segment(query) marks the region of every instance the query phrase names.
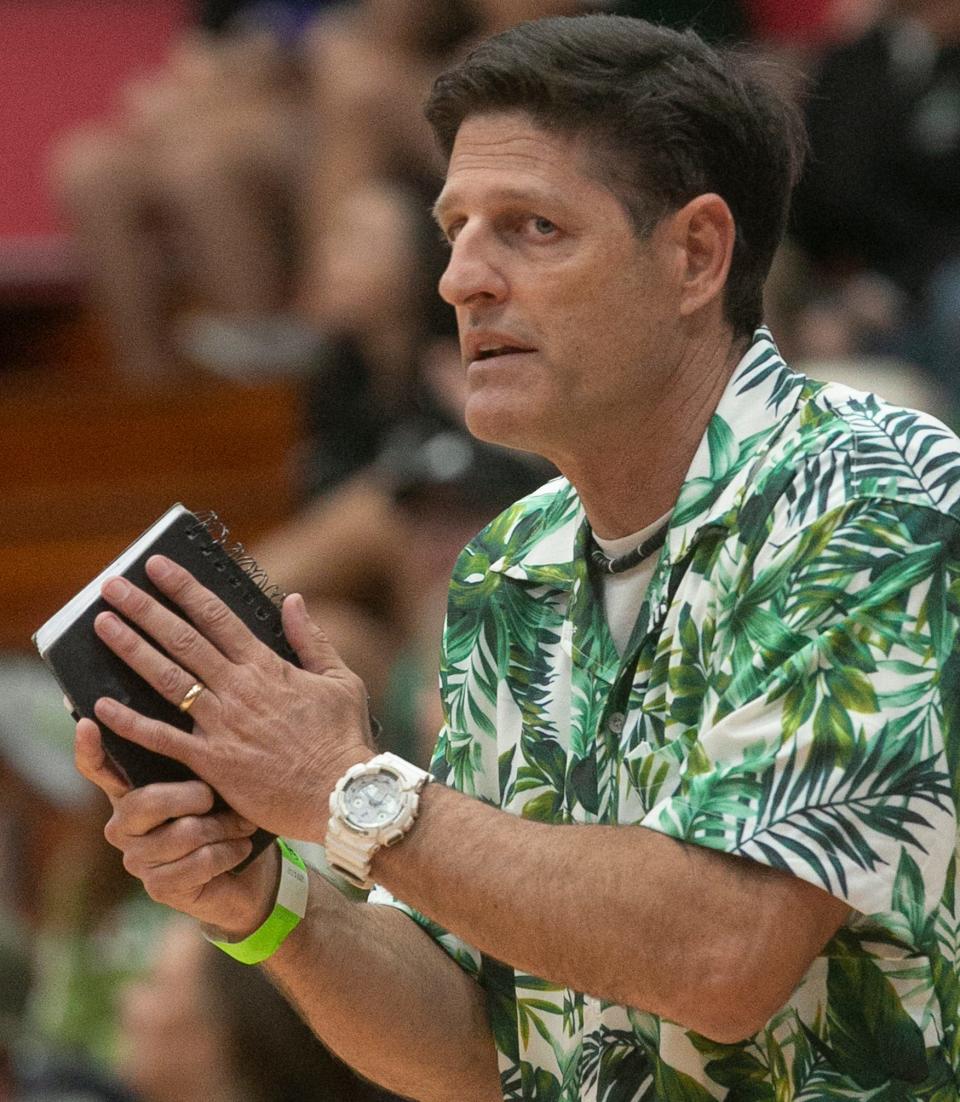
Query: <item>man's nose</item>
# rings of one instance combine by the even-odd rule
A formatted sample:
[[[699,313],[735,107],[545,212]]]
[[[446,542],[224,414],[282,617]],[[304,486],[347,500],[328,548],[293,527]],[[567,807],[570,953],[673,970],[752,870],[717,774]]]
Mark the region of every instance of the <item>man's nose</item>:
[[[462,306],[475,301],[480,297],[501,301],[506,296],[507,285],[489,237],[481,226],[473,227],[468,226],[463,228],[452,243],[450,259],[439,283],[439,293],[446,302],[455,307]]]

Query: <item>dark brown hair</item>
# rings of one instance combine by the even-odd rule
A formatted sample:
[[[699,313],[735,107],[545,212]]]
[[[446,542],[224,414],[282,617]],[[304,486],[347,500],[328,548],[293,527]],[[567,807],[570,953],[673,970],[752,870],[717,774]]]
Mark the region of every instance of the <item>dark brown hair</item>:
[[[679,32],[634,18],[609,15],[588,15],[527,22],[480,43],[463,62],[438,77],[426,106],[426,115],[447,158],[459,127],[468,116],[499,111],[522,110],[540,127],[585,141],[597,161],[599,175],[621,200],[641,238],[666,214],[705,192],[717,193],[728,203],[737,226],[734,254],[725,294],[725,314],[738,336],[750,333],[762,321],[762,287],[785,229],[791,194],[802,167],[806,141],[800,108],[784,90],[783,72],[742,48],[712,47],[691,30]]]

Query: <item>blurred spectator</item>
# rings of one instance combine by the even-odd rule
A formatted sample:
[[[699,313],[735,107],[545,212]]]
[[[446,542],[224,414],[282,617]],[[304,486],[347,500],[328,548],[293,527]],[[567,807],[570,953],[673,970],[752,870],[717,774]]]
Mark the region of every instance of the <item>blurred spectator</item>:
[[[266,32],[281,41],[296,41],[321,10],[335,6],[345,0],[199,0],[196,4],[198,26],[204,30],[217,34],[228,33]]]
[[[742,40],[748,37],[747,0],[714,0],[710,3],[705,3],[701,0],[616,0],[609,8],[617,14],[637,17],[679,29],[691,27],[709,41]]]
[[[890,360],[877,357],[862,357],[858,359],[836,359],[824,358],[814,361],[798,361],[796,368],[814,379],[841,383],[855,390],[876,394],[892,405],[928,413],[947,423],[952,422],[956,412],[941,389],[913,365],[899,360]]]
[[[452,310],[437,296],[436,285],[446,260],[426,198],[401,185],[375,179],[360,182],[333,211],[318,245],[317,265],[320,276],[309,308],[312,321],[325,336],[317,351],[305,389],[306,451],[302,486],[308,495],[325,493],[375,457],[389,432],[402,421],[431,410],[436,403],[421,380],[423,359],[435,341],[451,338],[456,329]]]
[[[16,1049],[25,1015],[30,981],[28,956],[22,932],[12,917],[0,906],[0,1102],[6,1102],[13,1097],[16,1073],[15,1066]]]
[[[752,34],[767,47],[795,51],[804,51],[859,38],[877,20],[888,0],[804,0],[803,4],[792,0],[743,0]]]
[[[74,1056],[62,1057],[32,1046],[24,1053],[15,1051],[9,1065],[9,1095],[0,1094],[0,1100],[12,1102],[140,1102],[119,1083],[106,1074]]]
[[[305,269],[298,302],[308,316],[324,292],[323,237],[330,220],[336,218],[339,204],[349,200],[354,189],[372,178],[385,177],[403,181],[426,193],[436,193],[443,166],[421,108],[431,85],[457,50],[465,49],[474,38],[499,31],[521,21],[547,15],[568,14],[593,6],[577,0],[359,0],[333,17],[317,23],[308,38],[314,128],[313,153],[306,218]]]
[[[20,656],[0,655],[0,1026],[15,1058],[18,1079],[47,1084],[87,1077],[86,1061],[107,1059],[112,1041],[114,983],[131,961],[109,963],[97,942],[96,930],[132,884],[106,845],[102,832],[103,807],[99,796],[78,778],[73,767],[71,725],[56,684],[38,660]]]
[[[430,132],[422,116],[422,105],[432,82],[477,22],[471,0],[357,0],[331,17],[315,24],[307,38],[312,144],[305,240],[306,262],[302,294],[307,309],[323,292],[324,271],[316,266],[322,251],[320,244],[327,221],[357,185],[375,176],[401,179],[418,186],[431,185],[441,167]]]
[[[960,348],[960,31],[960,5],[953,0],[899,0],[873,29],[851,44],[832,50],[824,58],[808,105],[812,155],[796,198],[794,233],[818,267],[820,291],[812,307],[850,350],[898,355],[928,367],[956,397]]]
[[[171,919],[160,938],[154,963],[145,977],[128,988],[122,1000],[120,1076],[140,1102],[387,1102],[392,1096],[364,1082],[326,1050],[295,1011],[260,970],[239,964],[205,942],[195,922]]]
[[[295,34],[321,3],[215,4],[204,14],[209,26],[184,36],[164,69],[125,87],[116,119],[90,125],[66,137],[53,156],[53,187],[73,224],[94,301],[123,376],[143,383],[172,376],[179,355],[172,338],[171,315],[177,306],[189,305],[233,322],[248,355],[283,367],[299,360],[306,338],[282,316],[295,270],[299,192],[304,171],[305,93]],[[186,343],[203,347],[205,331],[189,324],[183,335]]]
[[[449,577],[459,554],[470,540],[507,506],[537,488],[556,472],[543,460],[479,442],[462,428],[441,428],[426,432],[416,446],[396,438],[379,459],[377,468],[403,535],[403,564],[398,564],[402,585],[398,594],[399,644],[389,663],[380,714],[384,748],[427,767],[443,720],[438,689],[438,645],[446,609]]]

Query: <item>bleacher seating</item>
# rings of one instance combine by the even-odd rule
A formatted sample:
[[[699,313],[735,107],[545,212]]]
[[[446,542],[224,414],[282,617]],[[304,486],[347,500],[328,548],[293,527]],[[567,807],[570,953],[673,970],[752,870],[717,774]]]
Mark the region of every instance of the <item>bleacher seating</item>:
[[[40,385],[5,394],[0,404],[0,649],[29,647],[31,632],[176,500],[196,510],[215,509],[237,537],[247,543],[290,513],[292,493],[288,457],[296,433],[294,392],[280,383],[254,388],[227,388],[221,383],[193,383],[187,388],[169,388],[153,396],[127,394],[112,387],[85,386],[72,391]]]

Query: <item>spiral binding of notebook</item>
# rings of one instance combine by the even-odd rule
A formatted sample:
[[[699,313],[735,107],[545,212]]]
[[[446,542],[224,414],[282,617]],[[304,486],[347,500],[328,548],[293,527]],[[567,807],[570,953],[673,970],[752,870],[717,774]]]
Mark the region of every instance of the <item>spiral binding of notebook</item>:
[[[230,542],[230,530],[215,511],[205,511],[195,514],[198,523],[189,529],[188,538],[194,537],[205,530],[212,542],[221,545],[229,557],[246,573],[262,592],[277,608],[281,606],[286,594],[280,586],[270,583],[267,572],[261,568],[253,556],[248,553],[244,545],[238,541]]]
[[[205,546],[201,547],[200,554],[205,557],[213,555],[213,547],[221,548],[226,557],[246,576],[259,593],[259,598],[249,587],[242,597],[244,605],[249,607],[257,622],[271,624],[273,637],[281,642],[285,656],[296,662],[295,654],[285,641],[278,613],[287,594],[280,586],[270,582],[268,574],[247,551],[243,543],[230,540],[230,530],[215,511],[205,511],[193,514],[196,522],[186,529],[187,539],[193,541],[206,537]],[[213,559],[214,569],[226,575],[226,583],[236,589],[242,588],[238,576],[227,571],[225,559]]]

